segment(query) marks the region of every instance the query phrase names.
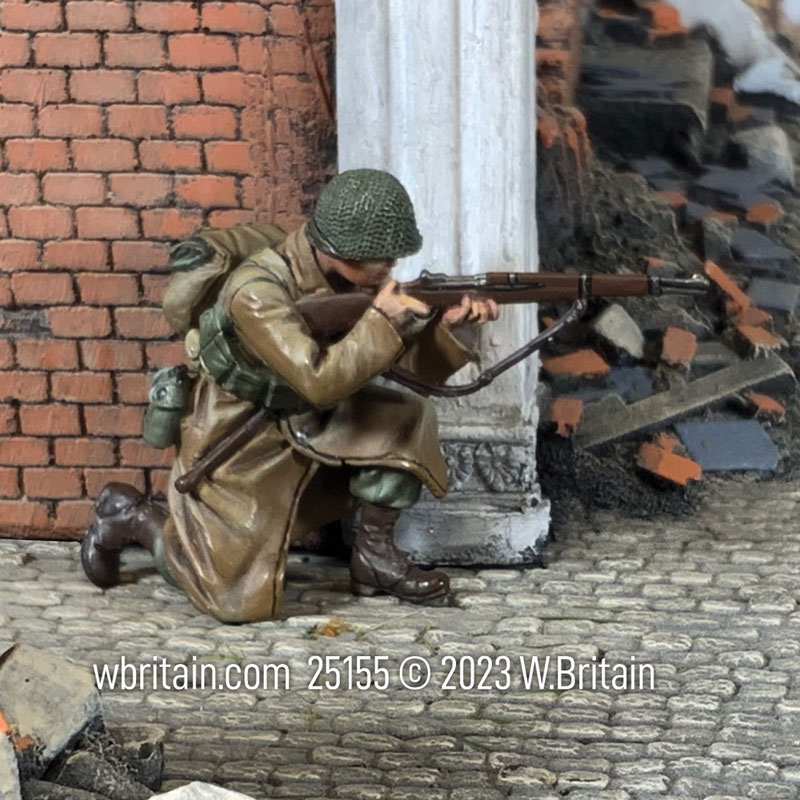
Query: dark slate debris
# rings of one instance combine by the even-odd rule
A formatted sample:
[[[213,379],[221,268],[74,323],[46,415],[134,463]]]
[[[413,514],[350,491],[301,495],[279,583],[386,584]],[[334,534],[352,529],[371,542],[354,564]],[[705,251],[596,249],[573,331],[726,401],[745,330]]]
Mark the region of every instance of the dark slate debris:
[[[793,284],[761,278],[755,278],[751,283],[748,291],[748,295],[755,305],[761,308],[787,312],[793,315],[800,296],[800,286]]]
[[[777,468],[779,459],[778,451],[762,426],[754,420],[720,420],[705,422],[682,422],[675,425],[675,431],[692,458],[699,463],[704,471],[749,470],[771,472]]]

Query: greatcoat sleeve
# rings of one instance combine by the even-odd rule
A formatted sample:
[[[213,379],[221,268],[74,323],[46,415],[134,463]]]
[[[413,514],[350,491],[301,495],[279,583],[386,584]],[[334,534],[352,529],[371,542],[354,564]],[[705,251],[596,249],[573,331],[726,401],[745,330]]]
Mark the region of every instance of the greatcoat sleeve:
[[[262,279],[252,281],[232,290],[223,301],[234,324],[237,337],[247,350],[282,378],[303,398],[318,408],[331,407],[352,395],[372,379],[386,370],[404,350],[403,341],[385,316],[378,309],[370,308],[344,337],[335,343],[324,345],[313,339],[305,323],[294,308],[292,296],[278,280]]]

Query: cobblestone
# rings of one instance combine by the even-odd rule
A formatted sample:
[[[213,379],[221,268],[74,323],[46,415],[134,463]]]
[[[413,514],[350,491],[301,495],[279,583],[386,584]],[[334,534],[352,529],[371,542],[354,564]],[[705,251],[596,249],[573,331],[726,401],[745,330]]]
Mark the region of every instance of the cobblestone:
[[[456,800],[500,800],[507,797],[566,797],[570,800],[648,800],[654,798],[797,799],[800,788],[800,747],[795,744],[800,712],[800,614],[795,597],[800,545],[792,533],[798,492],[788,485],[739,483],[718,487],[693,518],[628,521],[606,513],[575,521],[545,553],[546,570],[451,570],[459,607],[438,609],[409,607],[389,598],[352,599],[347,593],[347,567],[331,559],[290,557],[284,616],[279,621],[227,627],[197,613],[184,597],[147,570],[147,554],[133,553],[126,564],[140,579],[103,593],[82,580],[76,544],[0,540],[0,639],[44,646],[85,665],[118,665],[123,654],[133,664],[167,657],[172,664],[253,665],[288,664],[291,687],[242,687],[238,692],[200,685],[187,691],[106,689],[104,696],[107,721],[156,721],[168,726],[165,790],[198,778],[258,797],[338,798],[351,800]],[[348,690],[344,670],[338,689],[309,689],[312,657],[384,656],[391,677],[387,689]],[[399,686],[399,663],[412,654],[431,663],[431,684],[418,692]],[[631,666],[654,665],[655,686],[629,692],[611,682],[615,663],[630,675]],[[318,636],[312,630],[336,617],[346,622],[338,637]],[[558,663],[575,666],[560,689],[555,679]],[[454,663],[454,690],[441,686]],[[606,658],[607,684],[598,668]]]

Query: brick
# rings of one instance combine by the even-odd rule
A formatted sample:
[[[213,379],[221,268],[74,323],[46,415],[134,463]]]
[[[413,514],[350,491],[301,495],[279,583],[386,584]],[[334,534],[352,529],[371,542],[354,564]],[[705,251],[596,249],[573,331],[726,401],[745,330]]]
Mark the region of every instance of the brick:
[[[237,71],[228,72],[214,72],[203,75],[202,79],[203,97],[205,102],[209,104],[229,105],[243,107],[249,104],[247,76]]]
[[[31,339],[18,339],[16,343],[17,363],[22,369],[41,369],[45,370],[64,369],[76,369],[78,365],[78,352],[77,343],[73,341],[67,341],[29,338]]]
[[[94,66],[100,62],[100,38],[94,33],[40,33],[34,39],[33,49],[37,65],[56,67],[81,67]]]
[[[71,30],[104,31],[118,31],[127,29],[131,22],[131,14],[127,3],[116,0],[75,0],[66,4],[66,13],[67,27]]]
[[[12,171],[26,171],[39,172],[51,170],[68,169],[69,163],[66,143],[62,141],[39,139],[20,140],[16,139],[7,142],[5,149],[8,168]]]
[[[214,211],[209,215],[208,222],[209,226],[214,227],[230,227],[236,225],[250,223],[254,221],[254,212],[251,210],[227,210],[223,211]]]
[[[161,209],[143,211],[141,215],[144,238],[176,240],[189,236],[202,226],[203,220],[202,212],[193,210]]]
[[[17,410],[15,406],[10,405],[0,406],[0,433],[7,434],[14,434],[18,432]]]
[[[683,26],[680,11],[668,2],[649,2],[642,5],[649,19],[649,24],[653,31],[661,35],[669,35],[682,33],[686,33],[687,29]]]
[[[302,17],[298,6],[294,5],[276,5],[271,6],[269,13],[269,22],[271,31],[275,34],[281,36],[299,37],[303,35],[305,31]]]
[[[47,387],[47,375],[43,372],[37,372],[2,370],[0,374],[0,400],[10,401],[17,400],[28,403],[44,402],[48,398]]]
[[[55,337],[78,338],[90,338],[103,337],[109,335],[111,331],[111,323],[109,311],[105,309],[84,307],[73,307],[71,308],[55,308],[49,310],[48,315],[51,331]]]
[[[712,89],[710,93],[710,100],[712,104],[718,105],[723,107],[726,109],[730,108],[735,102],[735,93],[732,87],[726,86],[719,86]]]
[[[187,108],[176,109],[173,117],[174,131],[176,138],[202,139],[232,139],[236,138],[237,123],[236,116],[230,108],[200,105]]]
[[[248,177],[241,180],[242,194],[242,206],[247,209],[255,209],[257,201],[256,182],[254,178]]]
[[[32,466],[45,465],[49,463],[49,454],[47,441],[42,439],[23,437],[1,437],[0,442],[0,464],[20,466]]]
[[[188,204],[206,207],[237,206],[236,182],[234,178],[208,175],[189,178],[177,178],[176,183],[176,196]]]
[[[7,306],[11,306],[13,303],[13,297],[11,289],[11,284],[9,276],[5,275],[0,275],[0,307]]]
[[[105,242],[73,240],[62,242],[49,242],[45,245],[44,254],[44,261],[46,266],[63,268],[73,270],[104,270],[108,263],[108,247]]]
[[[20,104],[0,104],[0,138],[18,137],[29,137],[33,136],[34,130],[34,117],[32,107]]]
[[[111,135],[123,136],[129,138],[146,138],[168,135],[166,108],[155,105],[117,105],[109,107],[108,114],[108,128]]]
[[[170,37],[168,45],[170,63],[175,67],[184,68],[200,68],[198,69],[234,67],[238,64],[235,49],[227,37],[217,35],[193,34],[177,34]]]
[[[697,340],[695,335],[688,331],[670,325],[665,332],[662,344],[661,358],[670,365],[689,367],[697,349]]]
[[[238,48],[238,62],[239,68],[242,72],[264,74],[269,67],[271,70],[271,61],[268,56],[266,40],[262,37],[243,37],[239,39]]]
[[[675,484],[684,486],[690,481],[699,480],[702,476],[702,470],[699,464],[688,458],[665,450],[650,442],[645,442],[640,449],[637,459],[639,465],[648,471]]]
[[[114,311],[117,332],[123,338],[146,339],[155,339],[168,338],[173,333],[160,309],[143,308],[119,308]]]
[[[704,265],[704,274],[719,287],[741,309],[746,309],[751,305],[751,301],[747,296],[723,270],[711,261],[706,261]]]
[[[139,149],[142,168],[147,170],[164,171],[192,171],[201,169],[201,153],[200,144],[196,142],[154,141],[142,141]]]
[[[297,75],[305,73],[307,69],[306,54],[303,43],[293,39],[279,39],[273,41],[270,46],[272,67],[276,75],[282,74]]]
[[[212,31],[232,33],[259,34],[265,33],[267,16],[264,9],[254,4],[237,2],[217,2],[213,3],[204,3],[202,9],[202,26]]]
[[[761,326],[772,322],[772,315],[762,309],[752,306],[745,309],[738,309],[734,303],[735,323],[750,326]]]
[[[69,238],[72,234],[72,212],[64,207],[44,206],[22,206],[9,209],[8,218],[12,235],[16,238],[29,239],[40,239]]]
[[[109,34],[106,39],[105,46],[105,64],[110,67],[158,68],[165,64],[164,41],[161,35],[154,33],[136,33],[134,34]]]
[[[144,471],[140,469],[93,469],[89,468],[84,470],[84,475],[87,496],[93,499],[98,496],[107,483],[118,482],[132,485],[143,493],[146,489]]]
[[[165,292],[170,280],[170,275],[143,275],[142,279],[143,291],[143,295],[146,302],[154,305],[161,306]]]
[[[117,371],[124,370],[140,370],[143,365],[143,356],[141,344],[137,342],[106,340],[81,342],[81,351],[84,364],[88,369]],[[121,402],[135,402],[130,400],[120,397]],[[118,383],[122,377],[117,376]]]
[[[172,188],[172,177],[156,174],[139,173],[135,174],[126,173],[111,175],[109,179],[110,193],[110,201],[116,205],[150,206],[155,205],[164,205]]]
[[[771,202],[755,203],[749,208],[746,216],[746,220],[766,230],[782,218],[783,214],[783,208],[777,203]]]
[[[7,271],[23,270],[36,268],[39,264],[39,244],[31,241],[7,239],[0,241],[0,269]]]
[[[135,156],[135,148],[132,142],[121,139],[100,139],[96,140],[76,140],[72,142],[72,151],[75,169],[79,170],[102,171],[122,171],[134,169],[136,161]]]
[[[112,388],[111,377],[108,373],[88,372],[56,372],[51,375],[51,393],[54,400],[81,403],[110,403],[112,399]]]
[[[750,392],[744,395],[749,407],[754,413],[756,417],[762,416],[783,422],[786,416],[786,410],[785,406],[770,396],[755,392]]]
[[[25,34],[3,33],[0,36],[0,67],[17,66],[24,66],[28,61],[30,50],[28,36]]]
[[[39,201],[39,189],[37,176],[33,174],[0,173],[0,197],[10,199],[14,205],[32,204]],[[0,121],[2,118],[2,111],[0,107]]]
[[[22,102],[40,106],[55,102],[63,102],[68,99],[66,87],[66,74],[60,70],[30,69],[5,69],[0,76],[0,93],[6,102]]]
[[[99,69],[79,70],[72,72],[69,79],[70,95],[75,102],[103,103],[120,103],[136,101],[136,88],[135,73],[131,71]]]
[[[191,31],[198,27],[199,19],[196,5],[191,2],[181,2],[177,0],[170,0],[170,2],[136,2],[136,22],[138,27],[146,30],[172,32],[185,31]]]
[[[10,339],[0,339],[0,368],[5,369],[12,368],[15,364],[14,348]],[[0,432],[4,432],[1,425],[0,426]]]
[[[186,363],[187,359],[184,342],[180,341],[178,342],[148,342],[145,346],[146,363],[148,369],[154,370]]]
[[[64,500],[56,504],[56,514],[54,522],[54,530],[61,532],[84,532],[94,519],[94,503],[90,500]]]
[[[0,497],[5,498],[17,498],[21,496],[21,492],[19,476],[19,469],[6,467],[0,469]]]
[[[160,449],[153,448],[140,439],[120,441],[120,462],[122,466],[145,467],[170,467],[175,457],[174,448]]]
[[[168,262],[170,245],[154,242],[139,241],[135,242],[115,242],[112,246],[114,269],[120,271],[149,271],[167,268]]]
[[[52,1],[42,2],[35,0],[29,0],[29,2],[8,2],[0,3],[0,27],[9,30],[41,31],[48,30],[57,30],[62,24],[61,4]]]
[[[76,209],[76,217],[78,234],[79,238],[98,239],[124,239],[139,238],[137,214],[132,210],[120,208],[98,208],[86,207]]]
[[[150,495],[157,496],[166,497],[169,489],[171,474],[171,469],[151,469],[149,474],[151,486]]]
[[[679,209],[687,204],[688,200],[685,194],[677,190],[671,189],[655,192],[654,194],[674,209]]]
[[[21,529],[25,531],[34,530],[38,531],[48,528],[50,523],[47,506],[41,503],[14,501],[0,501],[0,516],[6,529]]]
[[[68,173],[52,173],[43,177],[42,188],[44,200],[49,203],[71,205],[75,206],[89,204],[103,204],[105,200],[105,185],[102,175],[94,173],[83,173],[72,172]]]
[[[224,173],[229,172],[249,175],[253,170],[253,162],[250,151],[250,146],[245,142],[222,141],[218,142],[210,142],[205,145],[206,160],[209,171],[217,173]]]
[[[138,302],[139,292],[135,276],[124,274],[89,274],[78,275],[77,280],[82,304],[91,305],[129,305]]]
[[[191,72],[174,72],[152,71],[139,74],[138,83],[139,101],[143,103],[161,103],[167,105],[173,105],[183,103],[197,103],[200,99],[200,93],[197,75]]]
[[[594,350],[584,349],[563,356],[546,359],[542,364],[542,368],[551,375],[566,375],[586,377],[602,376],[608,373],[610,369],[607,363]]]
[[[39,111],[39,135],[47,137],[82,137],[99,136],[102,131],[102,121],[100,109],[93,105],[84,105],[70,104],[68,105],[53,105],[47,106]]]
[[[25,493],[28,498],[74,498],[81,497],[83,493],[80,477],[80,472],[71,469],[49,468],[25,468],[23,472],[23,485]]]
[[[12,290],[17,304],[21,306],[36,305],[48,305],[69,304],[74,302],[75,296],[72,285],[71,275],[36,272],[17,272],[12,276],[11,281]]]
[[[121,403],[130,404],[144,404],[148,402],[148,394],[150,385],[150,381],[147,375],[139,373],[128,373],[126,374],[120,374],[115,376],[117,395]]]
[[[740,324],[735,325],[736,332],[745,343],[756,349],[780,349],[785,343],[779,338],[765,329],[757,326]]]
[[[91,406],[84,409],[87,434],[91,436],[137,436],[141,435],[144,408],[135,406],[112,407],[108,406]]]
[[[77,406],[50,403],[45,405],[29,405],[20,407],[20,429],[23,434],[37,436],[68,435],[78,435],[80,431],[80,426]]]
[[[576,431],[583,414],[583,403],[579,398],[557,397],[552,404],[550,412],[550,421],[556,424],[556,433],[561,436],[567,437]]]

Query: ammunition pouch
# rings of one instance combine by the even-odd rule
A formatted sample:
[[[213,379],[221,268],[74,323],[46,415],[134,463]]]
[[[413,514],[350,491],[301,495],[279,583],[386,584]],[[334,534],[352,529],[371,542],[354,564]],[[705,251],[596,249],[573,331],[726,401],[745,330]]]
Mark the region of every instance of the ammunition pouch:
[[[263,365],[252,363],[238,341],[232,321],[218,303],[201,313],[199,325],[199,350],[197,358],[201,369],[209,375],[222,389],[239,398],[265,407],[276,412],[295,413],[310,410],[311,406],[304,400],[280,377]]]
[[[152,446],[161,449],[180,444],[180,424],[182,415],[187,404],[192,383],[192,378],[187,367],[182,365],[160,369],[153,377],[148,397],[149,403],[144,416],[143,427],[143,439]]]

